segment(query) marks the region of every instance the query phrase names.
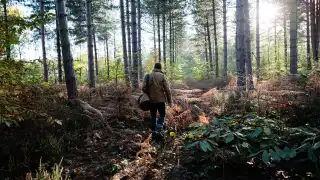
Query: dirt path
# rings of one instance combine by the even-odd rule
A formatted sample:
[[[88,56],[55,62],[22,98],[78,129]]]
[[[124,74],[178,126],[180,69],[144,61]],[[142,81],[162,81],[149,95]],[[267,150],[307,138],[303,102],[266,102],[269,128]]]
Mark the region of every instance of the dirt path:
[[[92,102],[93,106],[101,110],[108,121],[114,130],[118,135],[110,137],[107,136],[103,130],[96,130],[95,132],[88,134],[84,147],[80,149],[74,148],[71,155],[65,157],[65,168],[68,175],[73,179],[106,179],[110,178],[112,174],[115,174],[112,179],[116,180],[121,178],[130,179],[164,179],[168,176],[172,179],[186,179],[187,173],[179,165],[179,156],[181,149],[181,142],[178,142],[177,139],[166,135],[163,141],[155,141],[145,142],[150,132],[148,129],[148,122],[145,122],[141,116],[134,116],[134,109],[133,104],[124,103],[116,97],[113,98],[109,97],[106,99]],[[167,121],[180,121],[175,118],[189,110],[191,112],[186,115],[193,119],[192,112],[196,118],[200,112],[196,111],[194,107],[200,105],[204,101],[200,98],[204,92],[198,89],[191,90],[181,89],[173,89],[173,96],[176,106],[172,108],[168,109],[168,117]],[[170,117],[178,106],[181,110],[175,113],[174,117]],[[142,150],[140,157],[136,157],[136,153],[140,150]]]

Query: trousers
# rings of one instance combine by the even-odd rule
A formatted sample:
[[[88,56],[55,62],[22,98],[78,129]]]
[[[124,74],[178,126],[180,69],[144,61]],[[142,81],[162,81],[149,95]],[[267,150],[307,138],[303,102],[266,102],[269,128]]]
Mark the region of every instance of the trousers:
[[[166,111],[165,107],[165,103],[151,103],[150,105],[151,121],[152,126],[152,130],[162,130],[163,127],[165,122]],[[158,120],[157,119],[157,112],[159,112],[160,116]]]

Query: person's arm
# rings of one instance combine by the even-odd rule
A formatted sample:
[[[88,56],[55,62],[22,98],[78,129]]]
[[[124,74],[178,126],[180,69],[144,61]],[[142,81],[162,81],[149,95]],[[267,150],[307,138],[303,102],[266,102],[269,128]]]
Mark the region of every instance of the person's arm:
[[[167,100],[170,105],[172,102],[171,91],[169,83],[165,75],[164,78],[164,88]]]

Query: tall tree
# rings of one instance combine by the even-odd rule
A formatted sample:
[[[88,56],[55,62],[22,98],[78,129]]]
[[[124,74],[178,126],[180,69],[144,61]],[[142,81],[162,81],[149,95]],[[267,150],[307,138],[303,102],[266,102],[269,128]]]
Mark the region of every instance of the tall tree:
[[[68,31],[68,27],[66,10],[64,0],[56,0],[58,14],[59,24],[59,30],[61,37],[61,45],[62,49],[63,61],[65,76],[67,90],[68,98],[69,100],[78,98],[77,97],[77,90],[75,74],[74,72],[73,59],[71,52],[69,37]]]
[[[213,21],[214,33],[215,53],[215,64],[216,68],[215,71],[216,77],[219,77],[219,62],[218,64],[219,58],[218,48],[217,31],[216,15],[216,7],[215,0],[212,0],[212,4],[213,16]]]
[[[213,71],[213,63],[212,48],[211,43],[210,28],[209,23],[209,19],[208,16],[206,20],[207,22],[206,21],[207,35],[208,44],[209,52],[209,58],[210,70],[209,72]]]
[[[162,28],[163,32],[163,56],[164,68],[165,73],[167,69],[166,58],[166,24],[165,11],[163,11],[162,16],[162,26],[163,30]]]
[[[296,74],[298,73],[297,68],[298,57],[297,54],[297,0],[294,0],[290,1],[290,73],[292,74]]]
[[[245,69],[245,58],[246,54],[245,49],[245,23],[244,4],[244,0],[237,0],[236,3],[236,56],[237,74],[238,78],[237,79],[237,85],[240,91],[245,89],[245,79],[246,74]]]
[[[141,81],[143,78],[143,69],[142,62],[141,47],[141,0],[137,0],[138,10],[138,50],[139,66],[139,75]]]
[[[319,10],[320,4],[319,6],[320,2],[318,0],[317,2],[314,0],[310,0],[311,18],[311,36],[312,46],[313,58],[315,62],[318,62],[319,56],[319,34],[320,26],[319,28],[320,18],[320,8]]]
[[[157,23],[158,39],[158,61],[161,62],[161,36],[160,31],[161,33],[160,17],[160,1],[157,1]]]
[[[307,29],[307,38],[306,36],[307,40],[307,69],[310,70],[311,70],[312,66],[311,61],[311,54],[310,39],[310,7],[309,0],[306,0],[306,15],[307,19],[306,23]]]
[[[47,82],[48,82],[48,68],[46,55],[45,38],[45,28],[43,22],[40,26],[41,36],[42,49],[43,57],[42,56],[43,60],[44,74],[44,81]],[[44,18],[44,4],[43,0],[40,0],[40,16],[43,20]]]
[[[128,55],[129,69],[129,73],[131,77],[132,65],[132,51],[131,42],[132,44],[131,36],[131,32],[130,28],[131,28],[130,18],[130,14],[129,1],[131,0],[126,0],[126,9],[127,29],[128,42],[126,43],[128,43],[128,47],[127,51]]]
[[[223,36],[224,41],[224,45],[223,49],[224,51],[223,56],[224,58],[223,63],[224,61],[223,66],[223,75],[225,82],[227,81],[228,65],[228,53],[227,36],[227,19],[226,15],[227,13],[227,9],[226,0],[223,0],[223,30],[224,38]]]
[[[94,68],[93,51],[93,42],[92,25],[92,13],[91,15],[92,3],[91,5],[92,1],[90,0],[86,0],[86,12],[87,30],[87,40],[88,56],[88,60],[89,86],[90,88],[94,88],[95,86],[95,79]]]
[[[245,56],[246,60],[245,60],[247,71],[248,79],[248,83],[247,85],[250,91],[254,89],[253,79],[252,66],[252,60],[251,45],[251,41],[250,24],[249,7],[249,5],[248,0],[243,0],[244,2],[244,13],[245,19],[244,17],[245,23],[245,31],[244,29],[245,35]]]
[[[260,0],[257,0],[256,3],[256,65],[257,67],[256,72],[257,80],[259,83],[260,79],[260,19],[259,15],[260,11]]]
[[[139,88],[138,77],[138,60],[137,35],[137,31],[136,14],[136,0],[131,0],[131,10],[132,14],[131,18],[132,28],[132,40],[133,54],[133,58],[132,83],[133,89],[136,90]]]
[[[288,50],[287,35],[287,20],[286,5],[286,0],[283,0],[283,21],[284,37],[284,60],[286,71],[288,68]]]
[[[57,8],[57,3],[55,7],[56,19],[56,45],[58,64],[58,82],[61,83],[62,83],[62,66],[61,49],[60,35],[59,28],[59,22]]]
[[[11,57],[11,47],[10,43],[9,30],[8,20],[7,9],[7,0],[1,0],[1,1],[3,5],[4,20],[5,28],[5,48],[6,48],[5,50],[7,59],[10,59]]]
[[[124,4],[124,0],[120,0],[120,14],[121,24],[122,40],[123,53],[124,67],[125,79],[128,86],[130,86],[129,79],[129,71],[127,54],[126,37],[126,33],[125,29],[126,25],[125,21]]]
[[[99,69],[98,63],[97,48],[96,41],[96,37],[95,28],[93,31],[93,38],[94,52],[95,64],[95,68],[96,76],[100,75],[99,74],[99,70],[98,67]]]

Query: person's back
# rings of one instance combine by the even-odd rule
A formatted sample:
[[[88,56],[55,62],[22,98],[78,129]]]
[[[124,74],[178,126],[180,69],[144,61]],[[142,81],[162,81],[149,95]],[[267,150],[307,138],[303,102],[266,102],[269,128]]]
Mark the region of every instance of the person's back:
[[[143,86],[142,90],[147,94],[148,94],[151,102],[151,111],[150,109],[152,120],[152,129],[155,130],[161,130],[163,127],[165,119],[165,105],[166,101],[170,107],[172,102],[171,97],[171,92],[169,84],[167,79],[163,72],[161,70],[161,64],[156,62],[154,70],[149,75],[149,92],[146,92],[146,78],[144,79]],[[157,111],[159,111],[160,117],[157,123],[156,117]]]

